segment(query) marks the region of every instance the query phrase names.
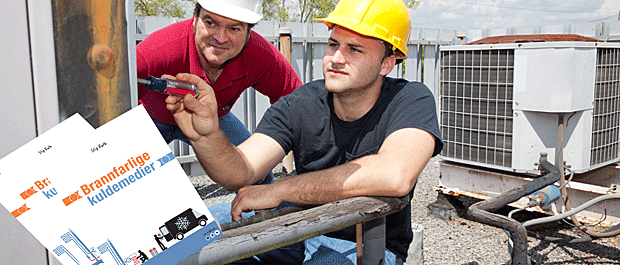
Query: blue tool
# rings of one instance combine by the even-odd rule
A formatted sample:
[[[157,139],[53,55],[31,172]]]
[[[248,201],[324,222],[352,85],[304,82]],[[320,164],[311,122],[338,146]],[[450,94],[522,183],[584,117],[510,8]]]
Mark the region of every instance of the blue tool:
[[[197,98],[199,93],[199,89],[193,84],[183,82],[176,80],[164,78],[156,78],[152,76],[148,76],[146,79],[142,79],[138,78],[138,84],[144,84],[147,90],[151,90],[158,91],[164,93],[169,93],[181,95],[190,94]]]

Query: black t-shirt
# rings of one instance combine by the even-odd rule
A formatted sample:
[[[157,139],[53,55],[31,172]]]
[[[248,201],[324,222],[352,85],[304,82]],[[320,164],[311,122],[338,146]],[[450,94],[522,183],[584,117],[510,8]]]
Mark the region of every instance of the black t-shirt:
[[[421,83],[386,77],[383,84],[379,98],[371,110],[362,117],[354,121],[344,121],[338,118],[334,111],[332,94],[325,89],[324,80],[313,81],[297,89],[291,94],[282,98],[266,111],[255,132],[269,136],[278,142],[287,154],[291,149],[294,153],[295,165],[298,174],[320,170],[339,165],[369,154],[376,154],[384,141],[391,133],[403,128],[418,128],[429,132],[435,136],[435,149],[432,156],[439,154],[443,146],[440,135],[434,99],[429,89]],[[411,209],[409,204],[404,209],[386,217],[386,248],[405,259],[413,236],[411,228]],[[326,235],[332,237],[349,240],[355,242],[355,228],[354,226]],[[411,199],[413,195],[413,188],[409,194]]]

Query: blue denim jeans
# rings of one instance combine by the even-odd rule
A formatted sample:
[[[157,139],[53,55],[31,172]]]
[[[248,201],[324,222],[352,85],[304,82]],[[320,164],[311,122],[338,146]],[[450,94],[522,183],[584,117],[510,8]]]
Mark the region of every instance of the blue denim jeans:
[[[233,114],[231,113],[219,118],[219,127],[226,135],[231,143],[237,146],[249,138],[251,134],[241,121]],[[189,140],[177,125],[170,125],[157,121],[153,119],[153,121],[166,142],[169,143],[176,139],[189,144]],[[265,184],[272,183],[274,178],[273,173],[269,172],[265,179],[261,184]]]
[[[351,265],[356,264],[357,258],[356,243],[350,241],[333,238],[321,235],[307,240],[283,247],[245,259],[231,263],[232,264],[290,264],[321,265],[336,264]],[[231,206],[230,202],[224,202],[209,207],[210,213],[217,219],[220,224],[224,223],[228,223],[232,221],[230,214]],[[385,249],[385,265],[401,265],[405,262],[390,251]],[[244,219],[254,215],[254,212],[241,214]],[[291,203],[284,203],[279,206],[275,209],[287,207]]]

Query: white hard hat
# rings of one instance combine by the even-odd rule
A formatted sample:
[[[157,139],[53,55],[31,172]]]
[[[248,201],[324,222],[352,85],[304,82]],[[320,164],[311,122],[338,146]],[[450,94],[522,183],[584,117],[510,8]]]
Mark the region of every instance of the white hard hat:
[[[262,12],[262,6],[263,0],[197,0],[200,5],[207,11],[232,19],[251,24],[255,24],[263,17]]]

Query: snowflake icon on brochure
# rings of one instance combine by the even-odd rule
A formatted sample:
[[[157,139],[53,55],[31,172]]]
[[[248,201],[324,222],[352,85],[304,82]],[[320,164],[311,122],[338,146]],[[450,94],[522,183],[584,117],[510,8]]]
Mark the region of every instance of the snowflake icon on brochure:
[[[175,224],[177,227],[177,229],[181,231],[188,230],[189,226],[190,226],[190,222],[186,216],[180,216],[175,223]]]
[[[207,225],[208,221],[208,217],[190,208],[187,209],[176,216],[165,222],[163,226],[160,227],[159,232],[166,240],[168,242],[174,239],[181,240],[184,238],[184,234],[189,232],[199,226],[203,227]]]

